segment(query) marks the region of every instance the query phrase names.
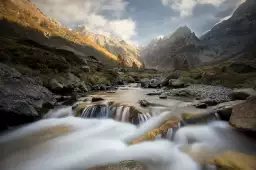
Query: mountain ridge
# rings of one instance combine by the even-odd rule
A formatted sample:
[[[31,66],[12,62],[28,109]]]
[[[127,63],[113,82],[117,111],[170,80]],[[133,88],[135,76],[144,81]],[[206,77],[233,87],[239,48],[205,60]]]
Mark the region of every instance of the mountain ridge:
[[[219,23],[214,26],[211,30],[207,31],[204,35],[199,38],[187,27],[186,26],[178,28],[173,34],[169,36],[165,36],[162,40],[155,41],[150,42],[148,46],[142,50],[143,58],[146,66],[155,68],[159,65],[163,67],[160,68],[169,69],[179,69],[185,67],[175,66],[173,59],[175,56],[178,61],[180,57],[180,62],[184,61],[184,56],[186,59],[190,58],[197,61],[187,65],[187,68],[201,64],[211,62],[217,60],[222,60],[226,58],[231,58],[240,54],[255,46],[256,34],[254,30],[256,30],[256,1],[252,0],[247,0],[238,7],[230,18]],[[180,44],[182,47],[177,46],[178,44],[175,39],[177,31],[179,34],[180,30],[185,30],[187,41],[184,41],[185,44]],[[159,50],[152,51],[152,42],[155,46],[154,49],[159,48],[167,55],[162,57]],[[174,48],[180,49],[184,49],[186,45],[190,45],[189,50],[186,46],[185,51],[179,50],[179,52],[171,50]],[[161,62],[149,63],[152,59],[159,58]],[[181,42],[184,37],[177,36]],[[170,64],[163,65],[162,62]],[[191,34],[189,36],[190,30]]]
[[[117,56],[121,55],[124,59],[127,66],[133,66],[133,62],[134,63],[139,67],[143,66],[139,60],[139,53],[140,53],[138,48],[137,47],[130,44],[119,38],[115,38],[110,36],[107,36],[91,32],[92,31],[87,30],[85,26],[80,25],[78,26],[73,28],[72,30],[88,38],[92,41],[111,52],[113,54]]]
[[[199,40],[196,36],[194,32],[192,32],[187,26],[184,26],[180,27],[170,35],[157,40],[155,39],[150,42],[148,46],[143,49],[142,50],[142,58],[145,63],[145,65],[150,67],[151,68],[161,69],[165,70],[166,68],[171,69],[176,69],[189,67],[198,64],[199,62],[195,56],[190,56],[191,52],[189,51],[198,51],[199,45],[200,45]]]
[[[29,32],[23,35],[23,33],[16,29],[12,26],[9,26],[10,30],[6,31],[7,35],[2,34],[2,36],[16,36],[20,38],[27,39],[32,39],[44,45],[50,45],[56,48],[65,48],[65,45],[74,50],[72,51],[77,51],[78,54],[91,55],[95,54],[95,55],[99,60],[106,61],[110,63],[117,63],[118,57],[112,54],[105,49],[95,43],[87,38],[80,35],[70,30],[66,27],[62,25],[57,21],[52,19],[46,15],[30,1],[26,0],[1,0],[0,11],[0,17],[1,21],[6,20],[11,23],[16,23],[25,27],[34,29],[36,31],[41,33],[45,36],[40,38],[44,40],[43,42],[39,37],[35,37],[33,33]],[[64,39],[62,40],[58,39],[58,43],[53,43],[52,41],[56,37],[60,37]],[[2,28],[8,27],[6,21],[5,24]],[[81,49],[84,45],[85,49]]]

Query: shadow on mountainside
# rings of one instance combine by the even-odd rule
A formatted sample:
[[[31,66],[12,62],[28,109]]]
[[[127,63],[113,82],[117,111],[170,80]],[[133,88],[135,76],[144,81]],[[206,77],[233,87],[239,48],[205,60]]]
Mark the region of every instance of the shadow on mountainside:
[[[51,36],[53,37],[48,37],[47,33],[39,32],[38,30],[23,26],[14,22],[11,22],[5,19],[1,19],[3,20],[0,20],[0,26],[1,28],[0,37],[19,40],[31,40],[35,42],[34,45],[37,44],[37,48],[38,47],[40,47],[38,45],[41,44],[43,48],[48,47],[57,49],[61,49],[73,52],[77,55],[82,56],[93,56],[98,60],[106,64],[111,65],[116,65],[115,61],[107,57],[102,53],[98,51],[94,48],[90,46],[77,44],[61,37]]]

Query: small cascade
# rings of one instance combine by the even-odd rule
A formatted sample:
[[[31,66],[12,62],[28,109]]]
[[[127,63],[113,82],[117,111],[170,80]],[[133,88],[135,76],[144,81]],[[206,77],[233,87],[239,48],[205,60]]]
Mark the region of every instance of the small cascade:
[[[106,103],[91,105],[86,106],[79,115],[79,117],[84,118],[95,118],[104,119],[109,118],[122,122],[129,122],[136,125],[145,122],[152,117],[150,113],[142,113],[135,108],[131,106],[127,105],[119,104],[111,102],[107,103]]]
[[[66,117],[73,116],[73,114],[72,107],[68,106],[61,106],[63,107],[58,107],[51,110],[46,114],[45,114],[43,118],[45,119],[54,118],[61,118]]]

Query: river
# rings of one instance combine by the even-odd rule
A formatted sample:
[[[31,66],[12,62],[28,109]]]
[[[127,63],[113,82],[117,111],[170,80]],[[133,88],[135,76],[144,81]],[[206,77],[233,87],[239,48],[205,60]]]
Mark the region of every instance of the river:
[[[148,170],[200,170],[201,166],[199,162],[191,158],[206,158],[227,151],[240,151],[246,153],[255,154],[256,149],[255,142],[242,135],[229,126],[227,122],[216,121],[207,123],[202,125],[195,125],[182,127],[174,134],[174,138],[160,139],[153,141],[138,143],[140,144],[130,145],[131,141],[160,125],[166,120],[172,116],[184,111],[197,112],[206,110],[199,110],[191,106],[193,100],[189,99],[176,98],[170,99],[159,99],[158,96],[147,96],[146,94],[155,90],[152,89],[143,89],[133,86],[127,87],[122,87],[115,93],[95,93],[90,96],[102,97],[107,101],[113,101],[134,106],[144,112],[149,112],[153,110],[158,110],[146,122],[136,125],[125,122],[121,122],[106,118],[102,119],[73,117],[70,113],[66,118],[59,112],[72,112],[71,107],[51,112],[53,116],[49,116],[45,119],[13,130],[2,134],[0,138],[0,170],[7,170],[83,170],[100,165],[105,165],[119,162],[125,160],[134,160],[139,161],[146,165]],[[140,99],[145,99],[151,102],[161,105],[161,107],[145,108],[140,107],[138,103]],[[56,114],[63,118],[56,118]]]

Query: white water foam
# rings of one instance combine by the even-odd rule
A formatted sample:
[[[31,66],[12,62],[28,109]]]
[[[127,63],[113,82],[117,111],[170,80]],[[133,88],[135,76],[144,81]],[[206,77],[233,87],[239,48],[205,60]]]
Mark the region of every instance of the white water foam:
[[[70,117],[58,119],[46,119],[20,128],[2,135],[0,138],[0,170],[46,170],[82,170],[99,165],[103,165],[115,163],[125,160],[135,160],[140,161],[146,165],[149,170],[199,170],[200,166],[187,155],[179,150],[180,146],[187,146],[193,152],[209,152],[218,151],[228,146],[226,149],[238,149],[245,150],[250,149],[255,151],[253,146],[255,146],[254,142],[249,140],[237,133],[226,123],[220,122],[216,122],[209,125],[195,126],[188,126],[180,129],[175,136],[175,143],[168,140],[160,140],[149,142],[145,142],[135,145],[129,145],[130,142],[157,127],[172,116],[170,112],[166,112],[158,116],[153,117],[143,124],[138,127],[127,123],[123,123],[108,119],[85,119]],[[33,143],[33,137],[36,138],[35,135],[44,130],[49,130],[59,127],[65,126],[70,128],[70,131],[58,136],[46,140],[39,143]],[[20,145],[26,141],[26,138],[30,140],[30,145]],[[14,146],[20,146],[17,148]]]

